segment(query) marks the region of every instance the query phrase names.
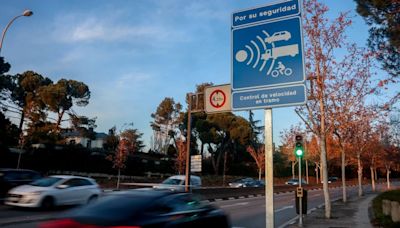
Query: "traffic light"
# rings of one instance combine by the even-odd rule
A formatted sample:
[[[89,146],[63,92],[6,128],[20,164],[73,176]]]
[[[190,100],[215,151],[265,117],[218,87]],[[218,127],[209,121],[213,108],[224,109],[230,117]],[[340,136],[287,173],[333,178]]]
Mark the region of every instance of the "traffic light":
[[[295,138],[296,141],[295,146],[295,152],[294,150],[295,156],[300,158],[304,156],[303,140],[301,135],[296,135]]]

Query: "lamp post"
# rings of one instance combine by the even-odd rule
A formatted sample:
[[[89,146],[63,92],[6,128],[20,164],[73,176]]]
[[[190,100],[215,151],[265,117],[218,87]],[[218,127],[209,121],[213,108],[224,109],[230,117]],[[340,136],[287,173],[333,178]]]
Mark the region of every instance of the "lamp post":
[[[25,16],[26,17],[28,17],[34,14],[33,13],[31,10],[26,10],[20,15],[18,15],[13,18],[7,25],[4,30],[3,30],[1,39],[0,44],[0,55],[1,53],[2,47],[5,36],[6,33],[8,29],[11,25],[17,18]]]

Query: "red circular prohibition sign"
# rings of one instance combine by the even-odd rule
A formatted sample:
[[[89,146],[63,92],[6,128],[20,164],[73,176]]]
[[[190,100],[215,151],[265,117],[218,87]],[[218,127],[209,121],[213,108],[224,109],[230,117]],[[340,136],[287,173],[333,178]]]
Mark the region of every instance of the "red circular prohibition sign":
[[[226,100],[226,96],[224,92],[222,90],[218,89],[214,91],[213,91],[210,96],[210,102],[211,106],[213,106],[215,108],[219,108],[223,106],[225,104]],[[222,103],[219,103],[219,100],[213,100],[213,96],[216,95],[218,95],[220,92],[223,96],[223,98]]]

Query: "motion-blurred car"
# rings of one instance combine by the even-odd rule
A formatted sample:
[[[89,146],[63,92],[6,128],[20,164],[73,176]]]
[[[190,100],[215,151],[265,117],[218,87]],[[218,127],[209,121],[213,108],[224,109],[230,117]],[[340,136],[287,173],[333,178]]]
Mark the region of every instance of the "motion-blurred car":
[[[328,183],[330,183],[338,181],[340,179],[337,177],[328,177]],[[323,181],[320,182],[323,183]]]
[[[22,207],[40,207],[48,209],[60,205],[72,205],[85,204],[96,200],[102,191],[94,180],[90,178],[75,176],[62,175],[58,176],[51,176],[39,179],[26,185],[22,185],[12,189],[8,193],[5,202],[6,205]]]
[[[339,180],[339,178],[337,177],[329,177],[328,179],[328,183],[330,181],[331,182],[335,182]]]
[[[41,228],[82,228],[86,227],[95,228],[114,228],[118,227],[131,228],[198,228],[211,227],[226,228],[230,227],[230,223],[226,214],[221,210],[207,203],[198,200],[194,195],[187,193],[178,193],[170,191],[142,190],[131,190],[129,191],[113,192],[99,199],[92,204],[71,211],[56,220],[47,222],[38,226]]]
[[[291,179],[285,182],[286,185],[299,185],[299,179],[297,178],[293,178],[295,179]],[[302,185],[307,184],[305,180],[303,178],[301,181]]]
[[[172,176],[163,181],[161,184],[153,186],[153,188],[158,189],[166,189],[174,191],[184,191],[185,189],[185,184],[186,176],[184,175],[174,175],[176,176]],[[193,188],[197,188],[201,187],[201,179],[199,176],[191,175],[190,178],[190,187]]]
[[[0,197],[4,197],[11,188],[15,187],[20,185],[27,184],[42,177],[40,173],[37,172],[32,170],[20,169],[0,169]]]
[[[263,181],[252,179],[254,178],[241,178],[243,179],[238,179],[233,181],[229,183],[229,186],[233,188],[251,187],[261,187],[265,185]]]

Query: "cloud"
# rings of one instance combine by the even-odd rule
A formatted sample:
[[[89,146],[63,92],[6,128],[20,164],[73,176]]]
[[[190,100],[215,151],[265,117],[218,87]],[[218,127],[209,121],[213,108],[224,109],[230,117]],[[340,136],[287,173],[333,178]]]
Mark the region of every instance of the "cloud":
[[[87,42],[93,42],[97,41],[108,42],[120,41],[129,42],[141,41],[154,42],[154,43],[159,42],[183,41],[187,40],[185,32],[175,29],[168,28],[160,24],[153,24],[149,25],[145,24],[136,24],[134,25],[126,23],[122,25],[121,18],[111,18],[103,17],[99,18],[95,16],[87,16],[81,20],[78,21],[74,18],[79,18],[83,16],[69,15],[58,19],[56,28],[54,34],[55,39],[66,43]]]
[[[153,78],[153,76],[149,74],[143,73],[127,73],[117,78],[115,84],[117,88],[121,89],[126,88],[130,88],[139,84],[143,85],[142,84],[147,82],[151,82]]]

